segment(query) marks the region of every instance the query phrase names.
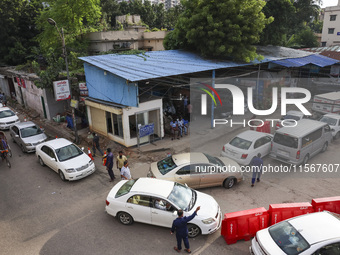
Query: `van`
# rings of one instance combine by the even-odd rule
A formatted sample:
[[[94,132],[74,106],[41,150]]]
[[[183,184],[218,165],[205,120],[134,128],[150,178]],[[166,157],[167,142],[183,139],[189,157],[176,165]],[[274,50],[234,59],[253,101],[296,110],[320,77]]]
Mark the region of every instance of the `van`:
[[[332,136],[331,129],[327,123],[317,121],[308,119],[303,119],[298,121],[296,127],[284,127],[276,131],[272,143],[272,150],[269,156],[274,159],[287,163],[297,165],[306,164],[309,159],[321,151],[323,152],[326,151],[328,146],[332,140]]]

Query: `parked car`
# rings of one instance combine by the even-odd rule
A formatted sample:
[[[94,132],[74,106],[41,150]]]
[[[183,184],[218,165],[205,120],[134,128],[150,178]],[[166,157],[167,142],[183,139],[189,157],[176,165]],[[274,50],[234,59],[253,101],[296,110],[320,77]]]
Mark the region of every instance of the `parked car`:
[[[0,129],[2,130],[9,129],[9,127],[15,123],[21,122],[20,121],[18,117],[10,108],[6,107],[1,107],[0,110]]]
[[[93,162],[90,157],[81,150],[81,149],[71,142],[63,138],[60,138],[52,140],[40,144],[36,146],[36,155],[41,165],[44,166],[46,165],[59,174],[60,178],[64,181],[67,180],[71,181],[80,179],[85,177],[91,174],[95,171],[95,166]]]
[[[21,122],[17,123],[10,127],[10,134],[14,142],[18,144],[23,152],[34,152],[35,150],[36,145],[37,145],[45,141],[46,141],[47,137],[42,129],[39,127],[34,123],[30,121],[26,122]]]
[[[127,225],[131,224],[135,221],[164,227],[171,228],[173,221],[177,216],[177,212],[180,208],[184,212],[184,216],[188,216],[192,214],[198,206],[201,206],[199,213],[188,225],[188,237],[195,237],[200,234],[212,234],[220,228],[222,220],[222,214],[219,206],[215,199],[211,196],[192,189],[180,183],[152,178],[140,178],[135,180],[122,180],[113,187],[109,193],[106,200],[106,212],[110,215],[116,217],[122,224]]]
[[[262,158],[263,157],[269,154],[271,149],[271,142],[273,138],[272,134],[265,133],[249,130],[248,130],[239,134],[235,137],[228,143],[224,145],[221,152],[221,156],[230,158],[234,160],[238,163],[242,165],[249,165],[252,159],[260,153]]]
[[[326,123],[330,126],[332,133],[332,135],[334,139],[338,139],[340,136],[340,115],[334,114],[325,114],[320,120],[321,122],[325,122]]]
[[[272,148],[270,153],[270,157],[288,164],[300,165],[304,165],[308,162],[310,158],[314,156],[320,152],[326,151],[328,147],[332,140],[332,136],[331,129],[328,124],[319,121],[304,119],[298,122],[297,126],[293,127],[284,127],[280,129],[275,132],[272,144]]]
[[[238,164],[233,159],[213,157],[207,154],[194,152],[196,153],[186,153],[173,155],[151,164],[149,174],[148,172],[148,177],[173,181],[185,184],[192,188],[200,188],[216,186],[223,186],[228,189],[232,187],[243,179],[243,175]]]
[[[298,121],[306,117],[305,116],[301,111],[288,111],[286,115],[281,118],[281,120],[276,123],[276,130],[283,127],[282,121],[284,120],[284,126],[294,126],[296,122],[294,121]]]
[[[268,228],[258,231],[255,238],[253,238],[250,250],[250,254],[255,255],[261,255],[265,254],[270,255],[335,255],[340,254],[340,215],[324,211],[299,216],[278,223]]]

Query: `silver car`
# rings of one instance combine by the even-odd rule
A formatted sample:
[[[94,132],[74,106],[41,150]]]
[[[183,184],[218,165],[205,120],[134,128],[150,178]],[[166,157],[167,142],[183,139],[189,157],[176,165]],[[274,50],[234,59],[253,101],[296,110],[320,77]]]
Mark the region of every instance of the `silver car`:
[[[17,143],[19,145],[23,152],[34,152],[37,145],[45,141],[46,141],[47,137],[42,129],[40,129],[37,125],[30,121],[26,122],[23,122],[17,123],[10,127],[10,134],[13,140],[13,142]]]

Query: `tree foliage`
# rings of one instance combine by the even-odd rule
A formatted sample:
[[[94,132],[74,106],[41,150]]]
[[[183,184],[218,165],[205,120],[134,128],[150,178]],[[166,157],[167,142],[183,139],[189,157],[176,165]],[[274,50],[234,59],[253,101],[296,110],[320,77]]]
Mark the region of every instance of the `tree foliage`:
[[[249,62],[257,58],[256,49],[253,45],[259,41],[261,33],[265,26],[271,22],[271,18],[266,18],[262,11],[265,2],[260,0],[187,0],[182,2],[184,7],[184,11],[179,18],[174,31],[167,36],[165,43],[166,49],[182,48],[194,50],[205,56],[218,57],[228,57]]]

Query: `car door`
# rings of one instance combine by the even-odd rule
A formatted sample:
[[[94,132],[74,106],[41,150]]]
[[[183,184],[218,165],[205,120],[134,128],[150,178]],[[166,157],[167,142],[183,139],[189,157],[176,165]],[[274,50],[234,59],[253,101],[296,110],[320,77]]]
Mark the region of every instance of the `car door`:
[[[195,165],[193,164],[188,164],[188,165],[181,167],[175,174],[175,181],[180,183],[182,184],[186,184],[190,187],[192,188],[196,188],[199,187],[200,183],[200,173],[198,172],[196,172]]]
[[[52,148],[51,148],[46,145],[44,145],[41,149],[42,153],[41,154],[42,159],[45,164],[55,171],[58,172],[58,164],[56,156]]]
[[[15,137],[18,136],[19,136],[19,131],[18,127],[14,126],[12,126],[11,129],[11,136],[15,143],[16,142],[20,147],[20,137]]]
[[[201,164],[196,164],[196,168],[198,168],[202,169],[200,175],[200,188],[219,186],[223,183],[224,177],[223,170],[222,168],[210,163],[203,163]]]
[[[150,224],[152,224],[151,217],[151,197],[146,195],[137,194],[132,196],[128,199],[125,208],[126,206],[126,211],[132,216],[135,221]]]
[[[169,202],[163,199],[157,197],[153,197],[152,199],[151,216],[152,224],[155,225],[166,227],[171,227],[174,219],[176,219],[177,215],[173,213],[178,209],[176,207]],[[162,205],[161,207],[157,206],[156,202]]]
[[[254,156],[258,155],[258,153],[261,153],[261,157],[265,156],[269,154],[271,149],[271,142],[272,138],[270,136],[266,136],[259,139],[258,140],[258,144],[255,143],[254,146],[256,152]],[[258,145],[257,148],[255,148],[256,146],[257,145]]]

